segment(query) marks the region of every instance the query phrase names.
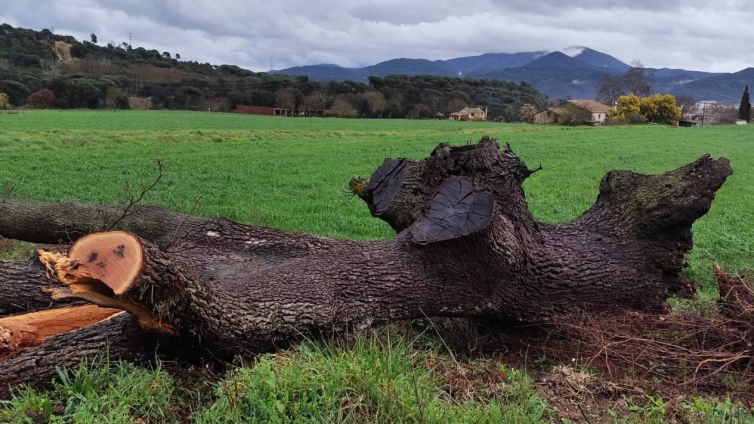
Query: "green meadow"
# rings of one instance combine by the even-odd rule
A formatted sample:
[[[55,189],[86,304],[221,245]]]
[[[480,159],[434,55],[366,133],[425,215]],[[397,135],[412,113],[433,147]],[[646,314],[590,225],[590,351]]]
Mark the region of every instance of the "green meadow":
[[[711,211],[694,225],[694,246],[687,275],[700,281],[702,302],[716,298],[710,267],[713,262],[734,273],[754,273],[754,126],[711,126],[685,129],[662,126],[573,127],[439,121],[329,119],[290,118],[166,111],[30,111],[14,115],[0,113],[0,188],[13,187],[13,196],[51,201],[110,203],[124,200],[124,185],[140,186],[155,177],[155,158],[164,164],[165,174],[160,184],[146,195],[145,203],[206,216],[222,216],[242,222],[342,238],[377,239],[393,236],[389,226],[371,217],[365,205],[347,190],[350,176],[368,176],[387,157],[424,158],[440,142],[459,144],[474,142],[485,134],[507,144],[531,167],[543,166],[524,185],[531,210],[540,221],[559,222],[576,218],[594,202],[601,177],[612,168],[656,174],[685,164],[705,153],[729,158],[735,171],[717,195]],[[302,417],[301,422],[559,422],[558,413],[538,393],[530,375],[488,358],[468,360],[464,367],[495,367],[502,376],[500,386],[483,396],[459,399],[447,394],[435,364],[457,360],[436,340],[442,337],[384,335],[390,328],[366,332],[349,341],[308,342],[289,351],[263,356],[201,387],[187,388],[166,369],[147,370],[122,363],[113,367],[101,364],[61,372],[65,377],[51,392],[18,391],[16,399],[0,407],[0,421],[32,422],[29,411],[60,422],[131,422],[138,417],[146,422],[290,422],[292,417]],[[721,400],[703,400],[694,412],[703,421],[739,407]],[[662,414],[652,408],[624,408],[626,422],[662,422]],[[155,383],[162,389],[147,401],[139,397]]]

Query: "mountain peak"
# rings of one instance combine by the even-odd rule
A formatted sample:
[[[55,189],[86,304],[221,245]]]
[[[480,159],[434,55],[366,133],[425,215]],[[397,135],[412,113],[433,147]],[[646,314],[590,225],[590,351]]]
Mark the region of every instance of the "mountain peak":
[[[624,72],[631,68],[630,66],[612,56],[590,48],[582,46],[573,46],[562,50],[565,54],[590,66],[604,70],[608,72]]]
[[[560,51],[554,51],[532,61],[525,65],[525,68],[537,68],[560,69],[588,68],[589,65]]]
[[[583,46],[570,46],[559,51],[566,55],[571,57],[575,57],[580,55],[586,50],[592,50],[588,48]]]

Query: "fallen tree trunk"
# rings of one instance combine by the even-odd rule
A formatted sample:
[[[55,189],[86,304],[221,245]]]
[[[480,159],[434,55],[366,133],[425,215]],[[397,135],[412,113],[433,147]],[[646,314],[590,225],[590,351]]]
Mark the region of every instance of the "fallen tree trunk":
[[[125,230],[134,233],[166,250],[176,249],[188,245],[221,247],[226,249],[247,251],[270,260],[304,255],[313,250],[321,251],[333,244],[333,240],[315,235],[287,232],[269,228],[245,225],[222,218],[192,216],[152,206],[134,205],[88,205],[69,203],[51,203],[32,200],[10,198],[0,203],[0,235],[6,238],[38,243],[59,244],[69,244],[89,233],[106,230]]]
[[[391,240],[366,242],[330,239],[242,225],[219,219],[189,217],[155,208],[136,208],[116,226],[135,232],[97,233],[78,239],[67,256],[42,254],[41,258],[65,286],[54,291],[54,298],[77,299],[134,313],[143,327],[180,336],[184,344],[197,346],[219,356],[276,348],[304,335],[428,316],[500,316],[528,321],[547,320],[574,309],[597,310],[628,308],[660,310],[668,296],[692,290],[680,274],[691,246],[691,224],[709,210],[716,191],[732,172],[727,160],[705,156],[688,165],[659,176],[612,170],[602,181],[596,204],[579,218],[564,224],[544,224],[532,219],[521,184],[532,173],[508,147],[501,151],[495,142],[485,138],[479,144],[459,147],[440,145],[426,161],[391,160],[378,169],[360,193],[375,214],[401,232]],[[50,241],[64,230],[76,239],[92,228],[88,221],[99,207],[66,205],[66,216],[47,203],[11,200],[0,205],[0,235],[35,241]]]

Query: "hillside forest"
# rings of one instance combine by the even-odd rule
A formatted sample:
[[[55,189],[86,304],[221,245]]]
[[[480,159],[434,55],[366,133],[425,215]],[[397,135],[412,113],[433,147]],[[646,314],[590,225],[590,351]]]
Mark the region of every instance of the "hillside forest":
[[[543,108],[548,99],[530,84],[487,79],[476,79],[421,75],[415,76],[395,75],[369,78],[368,82],[342,81],[314,81],[304,76],[283,76],[250,71],[233,65],[215,65],[181,60],[180,54],[134,47],[127,43],[99,45],[96,34],[91,34],[90,40],[80,41],[70,36],[58,35],[48,30],[36,31],[2,24],[0,28],[0,91],[6,93],[11,104],[17,107],[38,108],[111,108],[115,109],[134,108],[232,111],[239,104],[285,108],[302,114],[348,117],[389,118],[441,118],[470,104],[488,107],[489,118],[508,121],[518,120],[521,107],[528,104]]]

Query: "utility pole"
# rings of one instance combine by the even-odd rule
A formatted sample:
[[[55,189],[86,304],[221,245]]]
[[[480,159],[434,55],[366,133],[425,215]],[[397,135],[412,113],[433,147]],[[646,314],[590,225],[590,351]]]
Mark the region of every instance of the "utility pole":
[[[701,125],[703,128],[704,124],[705,116],[706,107],[707,103],[706,102],[702,102],[703,109],[702,112],[702,118]]]
[[[132,48],[132,34],[133,33],[129,32],[129,48]]]

